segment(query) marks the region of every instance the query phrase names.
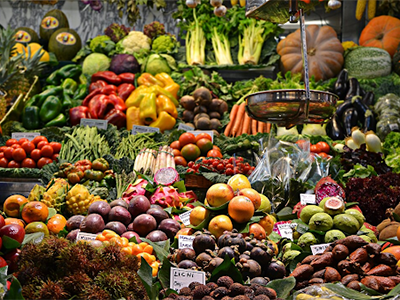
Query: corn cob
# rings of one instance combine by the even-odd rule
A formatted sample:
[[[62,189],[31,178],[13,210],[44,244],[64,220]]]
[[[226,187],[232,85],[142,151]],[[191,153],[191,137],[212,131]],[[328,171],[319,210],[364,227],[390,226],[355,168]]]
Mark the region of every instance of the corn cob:
[[[367,0],[358,0],[357,3],[355,16],[357,20],[361,20],[366,8]]]
[[[369,0],[368,5],[368,19],[370,20],[374,18],[376,13],[376,10],[377,0]]]

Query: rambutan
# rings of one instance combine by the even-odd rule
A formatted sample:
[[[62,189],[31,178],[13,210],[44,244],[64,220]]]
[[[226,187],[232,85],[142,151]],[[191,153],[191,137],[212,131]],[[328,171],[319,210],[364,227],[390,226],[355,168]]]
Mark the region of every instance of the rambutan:
[[[87,285],[92,281],[90,277],[86,274],[82,272],[77,272],[70,276],[65,277],[61,279],[61,283],[64,289],[69,295],[74,296],[78,296]]]
[[[128,290],[130,283],[126,277],[122,276],[120,270],[116,269],[102,272],[95,278],[95,283],[100,287],[106,291],[115,299],[124,298],[125,294]]]
[[[106,291],[100,288],[100,287],[93,284],[89,285],[84,289],[79,298],[81,299],[92,300],[109,300],[113,299]]]
[[[70,298],[68,294],[64,290],[61,284],[57,281],[53,281],[49,279],[40,286],[38,292],[38,299],[66,299]]]

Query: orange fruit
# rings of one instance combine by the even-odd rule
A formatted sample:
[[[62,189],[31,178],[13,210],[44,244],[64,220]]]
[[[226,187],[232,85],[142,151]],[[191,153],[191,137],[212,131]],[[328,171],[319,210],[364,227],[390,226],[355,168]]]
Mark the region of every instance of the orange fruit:
[[[400,242],[400,225],[397,230],[397,237]]]
[[[228,207],[228,213],[231,218],[235,221],[239,223],[244,223],[249,221],[253,216],[255,211],[254,206],[252,202],[249,198],[242,196],[236,196],[229,202]]]
[[[261,197],[259,193],[255,190],[251,188],[244,188],[239,191],[238,195],[247,197],[248,198],[251,200],[256,210],[261,206]]]
[[[25,222],[29,223],[37,221],[45,222],[46,221],[49,214],[49,212],[48,208],[44,203],[37,201],[31,201],[33,202],[28,202],[23,208],[21,214],[22,218]]]
[[[25,222],[24,224],[23,220],[15,218],[6,218],[5,221],[5,225],[15,224],[20,225],[23,229],[25,226]]]
[[[211,219],[211,220],[209,224],[208,229],[216,238],[218,238],[222,235],[224,231],[230,231],[234,228],[232,222],[228,216],[224,215],[219,215]]]
[[[259,223],[264,229],[267,235],[270,235],[272,233],[275,222],[271,216],[269,215],[268,215],[264,217],[259,221]]]
[[[193,228],[186,227],[181,229],[176,233],[176,237],[179,237],[181,235],[191,235],[195,232]]]
[[[224,183],[219,183],[212,185],[207,191],[206,196],[207,204],[213,207],[218,207],[224,204],[229,201],[234,197],[234,193],[231,187],[228,185]]]
[[[20,195],[15,195],[8,197],[5,201],[3,205],[3,211],[8,215],[6,216],[14,217],[18,217],[20,214],[20,207],[24,204],[28,202],[28,201],[24,196]]]
[[[48,220],[47,225],[48,228],[51,233],[56,234],[63,230],[67,222],[67,220],[62,215],[56,214]]]
[[[49,230],[45,223],[41,222],[30,222],[25,228],[25,233],[27,234],[39,232],[43,232],[45,237],[49,235]]]
[[[382,253],[389,253],[393,254],[398,261],[400,260],[400,246],[392,246],[390,247],[389,247],[382,251]]]
[[[228,183],[229,187],[230,185],[234,191],[240,190],[246,188],[251,188],[251,185],[249,181],[245,175],[241,174],[236,174],[229,179]]]
[[[250,235],[252,234],[256,239],[261,240],[266,238],[266,232],[263,227],[259,224],[258,223],[254,223],[250,225],[249,229],[249,233]]]
[[[191,225],[196,226],[197,226],[205,220],[209,215],[209,211],[205,208],[202,206],[197,206],[191,211],[190,216],[190,221]]]

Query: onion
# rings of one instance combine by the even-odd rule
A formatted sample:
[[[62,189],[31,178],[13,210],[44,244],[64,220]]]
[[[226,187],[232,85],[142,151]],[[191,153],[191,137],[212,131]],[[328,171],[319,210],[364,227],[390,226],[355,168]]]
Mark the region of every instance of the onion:
[[[345,140],[345,142],[346,146],[353,150],[358,149],[359,147],[354,141],[352,137],[347,137]]]
[[[333,148],[338,152],[341,153],[345,150],[342,149],[344,148],[344,144],[337,143]]]
[[[378,136],[372,131],[369,131],[365,133],[367,149],[368,151],[377,153],[382,152],[382,143]]]
[[[222,5],[218,7],[215,7],[214,10],[214,14],[219,17],[221,17],[225,16],[226,12],[227,12],[227,8],[223,5]]]
[[[198,5],[197,1],[193,0],[186,0],[186,5],[190,8],[194,8]]]
[[[214,7],[218,7],[222,5],[222,0],[210,0],[210,4]]]
[[[355,144],[357,144],[359,146],[363,144],[365,144],[365,135],[358,127],[354,127],[352,130],[351,136]]]

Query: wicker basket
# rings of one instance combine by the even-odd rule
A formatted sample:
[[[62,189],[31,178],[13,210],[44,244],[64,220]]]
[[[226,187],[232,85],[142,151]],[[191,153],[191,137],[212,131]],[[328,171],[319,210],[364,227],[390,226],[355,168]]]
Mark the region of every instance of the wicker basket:
[[[214,184],[203,176],[202,175],[186,174],[185,177],[185,185],[186,187],[195,188],[202,188],[206,189],[213,185]]]

